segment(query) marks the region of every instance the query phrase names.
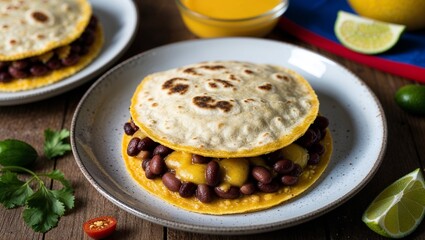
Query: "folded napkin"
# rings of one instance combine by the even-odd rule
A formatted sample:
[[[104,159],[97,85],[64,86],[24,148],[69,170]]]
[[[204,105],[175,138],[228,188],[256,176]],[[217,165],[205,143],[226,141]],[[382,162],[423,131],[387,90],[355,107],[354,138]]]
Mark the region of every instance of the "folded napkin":
[[[314,1],[308,0],[295,0],[290,2],[289,8],[279,22],[279,26],[283,29],[301,40],[324,49],[328,51],[344,57],[370,66],[383,71],[420,82],[425,83],[425,30],[410,32],[404,32],[399,41],[393,48],[384,53],[376,55],[367,55],[354,52],[341,45],[334,34],[334,24],[339,10],[343,10],[349,12],[354,12],[345,0],[318,0]]]

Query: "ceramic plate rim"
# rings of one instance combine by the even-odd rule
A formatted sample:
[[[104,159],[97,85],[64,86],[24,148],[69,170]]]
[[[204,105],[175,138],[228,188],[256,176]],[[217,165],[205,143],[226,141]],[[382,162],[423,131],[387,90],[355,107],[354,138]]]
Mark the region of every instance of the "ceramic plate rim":
[[[71,144],[75,159],[80,169],[92,185],[104,196],[119,207],[135,215],[151,222],[172,228],[187,231],[203,233],[222,234],[247,234],[264,232],[289,227],[302,223],[322,215],[336,208],[348,200],[361,190],[368,183],[378,170],[383,158],[386,149],[387,137],[387,125],[383,109],[374,93],[356,76],[343,66],[329,59],[309,50],[290,44],[273,40],[244,38],[233,38],[219,39],[205,39],[191,40],[174,43],[155,48],[139,54],[119,64],[107,72],[96,81],[82,98],[75,111],[71,125]],[[219,41],[233,41],[251,41],[277,44],[281,44],[292,49],[300,49],[309,53],[319,56],[333,64],[349,75],[351,79],[364,88],[370,96],[377,108],[380,114],[380,122],[382,125],[382,137],[377,156],[373,165],[363,180],[345,195],[330,203],[323,207],[288,222],[284,220],[270,224],[257,224],[253,226],[237,227],[214,227],[197,225],[172,221],[167,220],[157,216],[152,216],[131,207],[115,198],[112,193],[107,192],[97,181],[87,169],[85,165],[84,159],[80,158],[76,141],[76,136],[77,128],[76,123],[86,100],[90,97],[90,93],[96,89],[103,81],[107,81],[110,76],[116,71],[125,67],[140,58],[147,57],[156,51],[168,48],[177,48],[183,45],[193,43],[213,43]]]
[[[104,7],[113,4],[114,14],[112,15],[127,23],[123,33],[129,34],[127,36],[121,35],[116,42],[107,44],[106,42],[97,58],[85,68],[73,75],[55,83],[31,90],[16,92],[0,92],[0,106],[6,106],[15,105],[33,102],[41,100],[58,95],[79,86],[92,79],[97,74],[109,67],[121,57],[130,46],[136,35],[136,30],[138,29],[139,15],[135,2],[131,0],[126,0],[119,2],[122,4],[113,3],[109,1],[90,0],[94,12],[101,10],[100,4],[104,4]],[[131,9],[130,13],[124,15],[119,13],[120,8]],[[110,26],[106,26],[103,23],[104,32],[109,30]],[[114,31],[118,29],[113,29],[110,31]]]

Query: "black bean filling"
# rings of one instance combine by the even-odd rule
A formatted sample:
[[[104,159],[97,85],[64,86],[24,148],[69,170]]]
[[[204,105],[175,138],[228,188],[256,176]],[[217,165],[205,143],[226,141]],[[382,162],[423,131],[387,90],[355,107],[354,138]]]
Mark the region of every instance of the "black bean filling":
[[[127,155],[142,159],[142,166],[145,176],[149,179],[161,178],[164,185],[171,191],[178,192],[180,196],[185,198],[194,196],[202,202],[206,203],[211,202],[214,198],[235,199],[242,195],[250,195],[258,191],[269,193],[277,192],[281,187],[288,186],[292,186],[298,183],[299,177],[303,173],[303,168],[299,165],[281,155],[281,151],[277,151],[260,156],[266,163],[268,167],[252,165],[250,167],[250,173],[247,182],[241,187],[232,186],[225,191],[219,187],[222,180],[219,175],[220,168],[218,163],[211,158],[198,155],[192,155],[192,163],[207,164],[206,171],[206,180],[207,184],[202,184],[198,185],[194,183],[181,181],[175,176],[174,172],[167,168],[164,158],[174,150],[155,142],[151,139],[147,137],[141,139],[137,137],[133,137],[130,141],[127,147]],[[298,139],[295,143],[308,150],[309,156],[308,165],[316,165],[320,162],[321,156],[325,151],[324,147],[320,142],[325,136],[329,123],[328,119],[322,116],[318,116],[303,136]],[[140,129],[132,121],[124,123],[124,131],[126,135],[131,136]]]
[[[53,55],[47,62],[43,62],[38,56],[12,61],[0,61],[0,82],[6,83],[18,79],[44,76],[55,70],[74,65],[78,63],[81,57],[88,53],[95,40],[95,35],[98,24],[98,19],[94,16],[92,16],[87,27],[79,38],[69,44],[70,48],[69,54],[65,57],[61,59],[55,50],[52,51]]]

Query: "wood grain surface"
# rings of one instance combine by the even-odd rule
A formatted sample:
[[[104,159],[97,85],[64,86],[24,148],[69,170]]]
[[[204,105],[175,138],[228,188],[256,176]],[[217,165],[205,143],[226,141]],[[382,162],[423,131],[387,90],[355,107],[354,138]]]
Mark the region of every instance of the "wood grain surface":
[[[341,64],[356,74],[376,94],[384,109],[388,126],[388,146],[382,165],[369,184],[351,199],[329,213],[303,224],[272,232],[242,236],[223,236],[205,235],[174,230],[141,219],[117,207],[98,193],[85,178],[79,169],[71,153],[53,162],[42,158],[35,167],[35,172],[43,172],[57,169],[63,172],[75,189],[75,208],[62,217],[57,227],[44,234],[36,233],[25,225],[22,219],[22,208],[8,210],[0,207],[0,239],[89,239],[83,231],[82,224],[88,219],[102,215],[114,215],[118,220],[118,229],[109,239],[161,239],[176,240],[199,239],[209,240],[224,239],[367,239],[384,239],[370,230],[361,222],[361,215],[376,195],[392,182],[416,168],[423,167],[425,160],[425,118],[412,116],[401,110],[394,101],[394,94],[398,88],[411,82],[405,79],[388,74],[331,54],[299,41],[279,29],[275,29],[267,38],[295,44],[323,55]],[[87,89],[97,78],[95,77],[88,83],[64,94],[49,99],[23,105],[0,107],[0,139],[14,138],[26,141],[34,146],[41,155],[44,141],[43,131],[47,128],[58,130],[62,128],[69,129],[74,111],[80,99]],[[183,25],[174,2],[169,0],[137,0],[140,17],[140,22],[135,41],[120,61],[152,48],[166,44],[195,38]],[[425,239],[425,224],[423,224],[408,238],[415,239]]]

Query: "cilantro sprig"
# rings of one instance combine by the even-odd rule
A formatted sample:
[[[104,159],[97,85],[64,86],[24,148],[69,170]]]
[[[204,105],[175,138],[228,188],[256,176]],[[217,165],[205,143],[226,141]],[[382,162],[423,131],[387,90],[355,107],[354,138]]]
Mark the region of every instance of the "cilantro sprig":
[[[71,150],[71,148],[70,144],[66,142],[66,141],[70,135],[70,134],[69,130],[63,129],[60,131],[53,131],[50,129],[46,129],[44,132],[45,139],[44,146],[44,154],[48,159],[52,159],[56,157],[64,155],[67,152]]]
[[[47,173],[36,173],[22,166],[11,166],[7,165],[0,169],[0,202],[6,208],[11,208],[24,207],[23,214],[24,222],[35,231],[44,233],[57,225],[60,217],[64,215],[66,211],[74,208],[74,191],[71,185],[62,172],[57,169]],[[70,145],[65,142],[69,135],[69,131],[65,129],[57,132],[47,129],[45,132],[44,155],[49,159],[63,155],[71,149]],[[48,179],[52,182],[61,182],[62,188],[51,190],[46,186],[43,179]],[[11,157],[8,155],[3,155],[3,157]],[[21,173],[26,173],[25,178]],[[17,160],[17,165],[21,162]],[[8,144],[3,147],[8,147]]]
[[[46,232],[57,225],[60,217],[64,215],[65,211],[74,208],[74,191],[70,184],[65,178],[62,172],[58,170],[43,174],[37,174],[30,170],[22,167],[14,166],[8,166],[1,169],[3,173],[0,177],[0,202],[7,208],[12,208],[24,206],[23,217],[26,224],[38,232]],[[42,179],[44,176],[62,184],[62,188],[57,190],[49,190]],[[30,177],[25,181],[20,180],[16,171],[29,173]],[[34,185],[35,190],[30,187]],[[30,184],[35,181],[36,184]]]

